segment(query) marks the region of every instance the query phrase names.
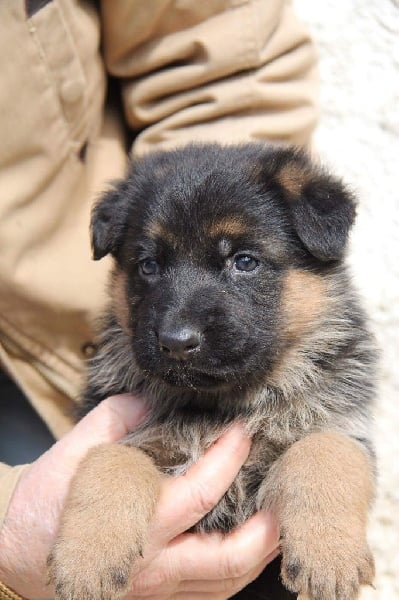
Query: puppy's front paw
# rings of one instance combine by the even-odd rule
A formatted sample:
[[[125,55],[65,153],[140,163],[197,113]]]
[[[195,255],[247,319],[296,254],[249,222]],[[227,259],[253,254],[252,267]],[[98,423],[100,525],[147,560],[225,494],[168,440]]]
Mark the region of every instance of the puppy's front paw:
[[[311,434],[293,444],[272,467],[259,493],[258,507],[272,507],[279,519],[282,538],[282,579],[288,589],[299,594],[305,600],[354,600],[358,598],[361,585],[372,584],[374,573],[374,563],[366,540],[367,512],[373,495],[374,479],[369,455],[360,444],[340,434],[332,432],[322,432]]]
[[[92,449],[81,463],[72,483],[62,516],[57,540],[48,559],[49,580],[55,586],[55,600],[119,600],[125,596],[129,586],[133,563],[140,560],[147,537],[148,527],[153,515],[160,488],[160,475],[150,458],[137,449],[118,445],[104,445]]]
[[[341,531],[332,527],[327,527],[322,523],[308,522],[301,524],[296,524],[283,530],[282,550],[283,554],[282,565],[282,579],[285,585],[290,591],[299,593],[301,597],[311,600],[353,600],[358,599],[361,585],[371,585],[374,577],[374,562],[363,532]]]

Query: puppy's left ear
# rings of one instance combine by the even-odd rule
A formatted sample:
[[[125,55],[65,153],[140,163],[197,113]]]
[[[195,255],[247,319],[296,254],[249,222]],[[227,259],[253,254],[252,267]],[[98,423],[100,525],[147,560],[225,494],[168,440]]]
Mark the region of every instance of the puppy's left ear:
[[[353,193],[345,186],[341,180],[333,176],[319,166],[314,166],[305,153],[298,152],[291,155],[277,173],[277,180],[289,210],[293,225],[299,237],[310,253],[320,260],[326,262],[341,259],[344,254],[350,229],[356,216],[356,204]]]
[[[126,189],[125,181],[122,180],[115,183],[112,188],[103,195],[93,209],[91,220],[91,240],[94,260],[98,260],[110,253],[115,255],[121,243],[127,222],[129,202],[129,196]]]

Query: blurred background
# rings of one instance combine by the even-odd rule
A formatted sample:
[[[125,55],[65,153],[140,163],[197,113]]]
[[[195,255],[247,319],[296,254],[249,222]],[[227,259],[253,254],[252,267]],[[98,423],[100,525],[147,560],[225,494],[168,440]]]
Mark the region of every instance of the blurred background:
[[[319,49],[321,86],[321,107],[320,124],[315,136],[315,149],[322,159],[356,191],[360,201],[357,224],[352,236],[350,258],[353,274],[372,319],[372,324],[382,351],[379,397],[375,412],[375,434],[379,472],[379,490],[370,525],[370,543],[375,553],[377,565],[376,589],[364,589],[360,600],[399,600],[399,0],[293,0],[297,14],[310,28]]]

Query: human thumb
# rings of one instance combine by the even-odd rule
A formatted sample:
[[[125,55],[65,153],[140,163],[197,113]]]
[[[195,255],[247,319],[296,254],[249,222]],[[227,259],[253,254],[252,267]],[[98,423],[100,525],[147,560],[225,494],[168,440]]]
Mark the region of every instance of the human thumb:
[[[147,409],[143,398],[130,394],[122,394],[107,398],[86,415],[76,426],[53,447],[53,452],[62,454],[64,458],[68,458],[71,468],[76,465],[91,447],[101,444],[117,442],[142,422],[146,415]]]

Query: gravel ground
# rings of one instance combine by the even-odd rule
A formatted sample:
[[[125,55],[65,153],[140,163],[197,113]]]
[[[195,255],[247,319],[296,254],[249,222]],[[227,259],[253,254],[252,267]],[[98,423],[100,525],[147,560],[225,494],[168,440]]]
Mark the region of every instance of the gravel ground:
[[[316,149],[320,156],[357,191],[360,201],[358,221],[352,237],[350,259],[354,277],[364,297],[382,353],[380,391],[375,413],[375,437],[379,468],[379,491],[370,523],[370,542],[375,554],[377,566],[375,588],[362,591],[361,600],[399,600],[399,371],[397,364],[399,353],[398,333],[399,313],[399,28],[399,0],[293,0],[297,13],[310,28],[319,47],[321,82],[321,120],[315,139]]]

